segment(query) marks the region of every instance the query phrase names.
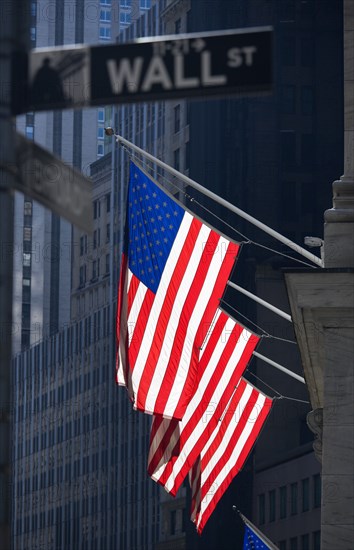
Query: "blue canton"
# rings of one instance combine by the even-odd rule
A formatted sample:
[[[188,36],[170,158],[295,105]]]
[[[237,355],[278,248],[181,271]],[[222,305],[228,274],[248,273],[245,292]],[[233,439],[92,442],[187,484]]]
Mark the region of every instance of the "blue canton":
[[[245,533],[244,537],[243,550],[269,550],[270,547],[264,543],[248,525],[245,525]]]
[[[185,212],[183,208],[174,201],[155,184],[135,164],[131,163],[130,168],[130,178],[128,196],[128,207],[127,212],[128,220],[128,257],[129,267],[136,277],[155,293],[159,285],[160,279]]]

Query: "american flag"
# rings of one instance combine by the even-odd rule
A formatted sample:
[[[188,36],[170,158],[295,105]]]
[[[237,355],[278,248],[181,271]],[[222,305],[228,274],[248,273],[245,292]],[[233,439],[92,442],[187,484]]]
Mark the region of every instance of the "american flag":
[[[209,332],[200,355],[198,374],[198,385],[181,421],[173,419],[169,420],[154,416],[151,429],[148,463],[148,472],[150,476],[172,494],[176,494],[184,479],[213,434],[218,429],[219,421],[246,367],[260,338],[240,325],[219,308],[212,327]]]
[[[195,389],[200,348],[217,309],[240,246],[210,228],[183,208],[179,203],[166,193],[141,170],[131,162],[124,250],[122,257],[117,310],[117,383],[126,387],[135,408],[144,412],[163,415],[168,418],[182,418]]]
[[[245,524],[245,530],[244,537],[243,550],[279,550],[277,546],[266,537],[257,527],[241,514],[241,516]]]
[[[266,396],[242,377],[220,420],[217,428],[209,439],[192,468],[189,475],[192,495],[191,519],[195,524],[200,535],[220,499],[234,478],[243,466],[254,444],[271,409],[272,399]]]

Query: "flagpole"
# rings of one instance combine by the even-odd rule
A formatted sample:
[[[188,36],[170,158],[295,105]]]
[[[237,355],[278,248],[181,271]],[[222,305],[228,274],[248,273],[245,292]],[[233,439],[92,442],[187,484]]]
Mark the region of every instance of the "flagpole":
[[[269,364],[288,375],[295,379],[304,384],[306,384],[306,382],[304,378],[284,367],[278,363],[262,355],[255,351],[254,350],[253,355],[254,356]]]
[[[106,128],[106,135],[114,135],[118,144],[120,143],[131,149],[169,172],[200,192],[207,196],[216,202],[245,219],[274,238],[308,259],[319,266],[323,268],[323,263],[322,259],[308,251],[250,215],[201,185],[187,176],[183,174],[154,156],[146,152],[145,151],[114,132],[113,128]]]
[[[292,323],[292,319],[290,315],[262,299],[236,284],[230,281],[227,282],[228,286],[229,286],[240,292],[253,300],[257,302],[278,315],[282,317]]]

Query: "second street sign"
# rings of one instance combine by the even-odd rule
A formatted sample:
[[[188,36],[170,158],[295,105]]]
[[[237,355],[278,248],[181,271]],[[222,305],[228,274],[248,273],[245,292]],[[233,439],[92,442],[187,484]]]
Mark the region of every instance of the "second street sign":
[[[23,68],[22,78],[17,75],[14,84],[14,93],[16,100],[13,111],[17,114],[31,110],[45,110],[81,107],[85,106],[144,101],[166,100],[176,98],[234,95],[245,95],[270,91],[272,87],[272,30],[268,27],[263,28],[223,31],[206,34],[195,34],[139,39],[135,43],[90,47],[70,47],[35,50],[29,56],[28,66]],[[23,67],[27,63],[18,63],[16,68]],[[19,98],[19,90],[26,90]],[[21,80],[24,85],[19,87]]]

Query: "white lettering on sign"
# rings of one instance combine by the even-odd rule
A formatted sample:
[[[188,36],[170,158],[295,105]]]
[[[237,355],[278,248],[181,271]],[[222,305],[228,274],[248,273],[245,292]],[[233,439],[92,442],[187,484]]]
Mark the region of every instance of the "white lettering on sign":
[[[112,91],[115,95],[122,93],[125,85],[129,92],[136,93],[141,85],[141,91],[149,93],[154,85],[160,85],[164,90],[191,88],[196,88],[201,85],[204,86],[222,86],[227,84],[227,75],[223,74],[212,74],[212,56],[210,51],[205,50],[200,52],[200,74],[193,76],[185,76],[185,66],[186,62],[185,57],[182,53],[176,53],[173,57],[173,75],[170,75],[163,58],[159,55],[154,55],[151,59],[146,70],[145,74],[142,74],[144,59],[143,57],[137,57],[134,59],[123,58],[120,60],[110,59],[106,61]],[[235,47],[228,50],[226,63],[228,67],[234,68],[238,68],[244,65],[249,66],[253,66],[254,56],[258,49],[254,45],[240,48]]]
[[[161,84],[162,87],[167,90],[172,88],[172,83],[169,75],[165,65],[161,57],[157,56],[153,56],[151,61],[148,67],[144,80],[141,87],[142,91],[150,91],[152,85],[157,84]]]
[[[107,60],[107,68],[113,93],[117,94],[121,93],[125,82],[129,88],[129,90],[133,92],[137,90],[140,79],[143,63],[143,57],[138,57],[134,59],[133,66],[131,64],[131,60],[126,58],[122,58],[118,66],[114,59]],[[133,82],[136,86],[131,86]]]
[[[176,55],[174,59],[174,76],[175,84],[177,88],[193,88],[198,86],[200,82],[197,77],[184,77],[184,55]]]
[[[201,78],[202,84],[208,86],[217,85],[221,85],[226,84],[227,80],[226,75],[211,75],[211,55],[209,51],[205,51],[201,53]]]
[[[243,65],[244,62],[246,66],[251,66],[253,63],[253,55],[257,50],[257,48],[253,46],[238,48],[232,48],[228,50],[227,54],[228,60],[227,65],[232,68],[237,68]]]

